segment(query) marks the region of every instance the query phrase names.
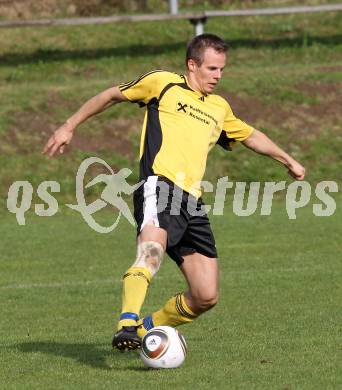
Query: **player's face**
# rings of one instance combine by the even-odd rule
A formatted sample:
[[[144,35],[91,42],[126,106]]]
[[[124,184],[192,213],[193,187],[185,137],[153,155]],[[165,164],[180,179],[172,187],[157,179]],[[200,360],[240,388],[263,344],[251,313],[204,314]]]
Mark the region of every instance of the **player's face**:
[[[188,62],[189,76],[189,80],[191,85],[194,89],[199,91],[205,94],[210,94],[214,89],[221,78],[223,70],[225,66],[226,60],[226,54],[215,51],[213,48],[206,48],[203,54],[203,61],[201,65],[198,65],[194,60],[190,59]]]

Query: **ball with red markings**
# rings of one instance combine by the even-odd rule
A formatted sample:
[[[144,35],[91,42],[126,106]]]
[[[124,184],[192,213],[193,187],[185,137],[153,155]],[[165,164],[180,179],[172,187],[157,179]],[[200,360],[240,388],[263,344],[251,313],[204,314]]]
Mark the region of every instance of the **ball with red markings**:
[[[184,337],[174,328],[167,326],[159,326],[153,328],[147,332],[142,341],[140,356],[146,366],[152,368],[177,368],[184,362],[187,351],[187,346]]]

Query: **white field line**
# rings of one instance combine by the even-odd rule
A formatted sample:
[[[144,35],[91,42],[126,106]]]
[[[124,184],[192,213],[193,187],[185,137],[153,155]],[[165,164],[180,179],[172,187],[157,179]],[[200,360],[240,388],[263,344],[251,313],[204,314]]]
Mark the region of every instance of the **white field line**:
[[[95,286],[102,287],[100,286],[111,285],[118,283],[121,283],[122,279],[113,278],[111,279],[104,279],[81,281],[75,281],[55,283],[42,283],[20,284],[13,284],[2,286],[0,286],[0,290],[9,290],[32,289],[53,289],[64,288],[85,287],[89,287],[91,288]],[[288,273],[300,273],[311,272],[315,271],[322,270],[322,267],[304,267],[300,268],[292,267],[287,268],[273,268],[258,270],[235,271],[231,271],[223,275],[221,273],[221,279],[231,279],[232,276],[244,275],[248,276],[254,274],[260,274],[271,273],[275,274]],[[159,279],[163,279],[166,277],[159,276],[155,277]],[[172,278],[171,274],[168,279]]]
[[[121,279],[101,279],[99,280],[75,281],[55,283],[42,283],[20,284],[12,284],[5,286],[0,286],[0,290],[23,289],[49,288],[53,289],[55,288],[80,287],[85,287],[90,286],[88,287],[108,285],[117,283],[121,281]]]

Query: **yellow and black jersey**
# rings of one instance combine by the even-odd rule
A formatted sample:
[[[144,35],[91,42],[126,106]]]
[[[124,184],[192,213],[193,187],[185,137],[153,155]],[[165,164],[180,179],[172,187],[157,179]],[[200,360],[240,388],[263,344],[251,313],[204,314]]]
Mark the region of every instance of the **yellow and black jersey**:
[[[197,198],[201,195],[200,183],[204,175],[208,153],[215,144],[219,144],[229,150],[231,142],[246,140],[254,129],[235,117],[227,101],[218,95],[205,95],[190,88],[186,76],[161,70],[156,70],[145,74],[138,79],[127,83],[120,84],[119,88],[123,95],[129,100],[147,108],[144,120],[140,146],[140,173],[141,179],[145,179],[149,176],[154,175],[164,176]]]

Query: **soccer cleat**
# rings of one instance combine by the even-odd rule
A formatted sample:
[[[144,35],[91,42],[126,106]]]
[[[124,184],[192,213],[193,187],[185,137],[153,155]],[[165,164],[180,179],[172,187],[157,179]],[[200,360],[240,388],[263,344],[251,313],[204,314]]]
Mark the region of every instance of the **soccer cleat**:
[[[115,334],[112,341],[112,345],[113,349],[115,348],[123,352],[123,351],[128,350],[134,350],[140,348],[141,344],[141,339],[137,334],[137,326],[124,326]]]

